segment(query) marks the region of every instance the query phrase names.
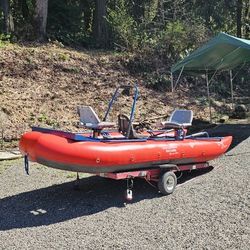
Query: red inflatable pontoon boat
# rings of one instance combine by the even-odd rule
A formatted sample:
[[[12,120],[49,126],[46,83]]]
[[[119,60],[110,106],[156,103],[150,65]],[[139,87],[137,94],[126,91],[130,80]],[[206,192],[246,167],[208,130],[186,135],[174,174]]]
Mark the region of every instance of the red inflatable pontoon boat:
[[[174,164],[176,165],[206,162],[215,158],[222,154],[227,150],[231,143],[233,137],[215,138],[191,138],[180,140],[175,140],[172,138],[153,138],[133,140],[122,140],[102,139],[81,141],[77,141],[53,134],[49,133],[33,131],[23,135],[20,142],[20,148],[23,154],[28,154],[29,160],[37,162],[50,167],[79,172],[94,173],[115,172],[150,168],[166,164]]]
[[[176,183],[176,177],[172,172],[208,167],[207,161],[214,159],[226,152],[232,141],[232,136],[222,137],[209,137],[208,132],[203,132],[186,136],[186,128],[191,125],[193,117],[192,111],[186,110],[176,110],[167,122],[163,123],[163,128],[158,130],[150,130],[140,133],[134,129],[133,122],[135,107],[138,96],[138,90],[136,86],[120,86],[115,92],[111,100],[103,121],[101,121],[90,106],[79,107],[78,111],[82,125],[92,130],[92,132],[78,133],[73,133],[56,130],[37,127],[32,128],[32,131],[26,133],[21,137],[20,144],[20,149],[25,158],[25,166],[28,173],[28,160],[34,161],[47,166],[60,169],[72,171],[100,174],[104,176],[117,179],[122,178],[131,179],[135,177],[143,177],[149,180],[157,180],[160,191],[165,194],[172,193]],[[132,110],[129,118],[124,115],[118,115],[118,130],[109,130],[116,124],[106,121],[114,101],[117,99],[120,89],[127,90],[133,89],[135,90],[133,100]]]

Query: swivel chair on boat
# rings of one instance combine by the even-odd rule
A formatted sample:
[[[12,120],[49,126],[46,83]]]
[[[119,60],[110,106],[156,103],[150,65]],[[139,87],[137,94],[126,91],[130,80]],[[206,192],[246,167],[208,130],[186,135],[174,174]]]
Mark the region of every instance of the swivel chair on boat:
[[[163,129],[174,129],[175,131],[175,138],[178,140],[183,140],[186,134],[185,128],[189,127],[192,125],[193,115],[193,111],[191,110],[175,110],[171,115],[168,121],[162,122],[161,124],[163,127]]]
[[[192,125],[193,117],[193,111],[191,110],[175,110],[171,115],[168,121],[162,122],[162,126],[165,128],[186,128],[191,126]]]
[[[102,129],[107,128],[111,128],[115,127],[115,123],[113,122],[101,121],[98,116],[95,112],[91,106],[79,106],[77,109],[78,113],[80,117],[80,125],[93,130],[93,136],[95,137],[100,133]]]
[[[168,121],[160,123],[163,127],[163,129],[174,129],[175,131],[175,136],[176,140],[183,140],[184,138],[189,139],[187,138],[202,137],[209,137],[209,135],[206,131],[202,131],[197,133],[186,136],[186,129],[191,126],[192,126],[193,116],[193,111],[189,110],[175,110],[171,115]]]

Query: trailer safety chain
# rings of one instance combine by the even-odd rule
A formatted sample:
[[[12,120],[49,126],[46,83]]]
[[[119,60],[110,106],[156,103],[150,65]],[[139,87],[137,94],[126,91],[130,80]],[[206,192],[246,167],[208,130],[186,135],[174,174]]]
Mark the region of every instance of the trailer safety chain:
[[[158,189],[157,188],[157,186],[153,184],[146,178],[144,178],[147,183],[154,188]]]
[[[131,178],[127,178],[127,189],[128,189],[132,190],[133,186],[133,179]]]
[[[27,153],[24,157],[24,168],[27,175],[29,175],[29,163],[28,156]]]
[[[178,180],[179,179],[181,178],[183,174],[182,171],[180,171],[179,166],[178,168],[177,164],[175,168],[178,170],[176,171],[181,173],[178,175],[180,176],[176,176]]]

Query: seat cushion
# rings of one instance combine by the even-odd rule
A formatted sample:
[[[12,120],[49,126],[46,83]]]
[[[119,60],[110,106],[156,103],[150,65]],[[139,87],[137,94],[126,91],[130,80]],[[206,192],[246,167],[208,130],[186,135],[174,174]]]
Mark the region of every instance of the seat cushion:
[[[104,122],[100,122],[96,124],[88,123],[87,123],[84,125],[88,128],[95,129],[100,129],[100,130],[104,128],[110,128],[115,127],[115,123],[114,122],[110,122],[102,121]]]
[[[162,124],[164,128],[183,128],[184,126],[184,124],[180,124],[175,122],[163,122]]]

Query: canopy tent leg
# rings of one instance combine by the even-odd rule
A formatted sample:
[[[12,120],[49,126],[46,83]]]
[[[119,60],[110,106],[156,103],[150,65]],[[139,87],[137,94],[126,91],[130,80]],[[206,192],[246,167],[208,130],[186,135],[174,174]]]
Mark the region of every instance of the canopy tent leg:
[[[229,71],[230,78],[230,82],[231,96],[231,100],[232,110],[234,106],[234,102],[233,87],[233,83],[232,70]]]
[[[173,85],[172,90],[173,93],[177,85],[180,80],[182,73],[184,69],[184,65],[181,69],[181,71],[175,84],[174,86],[174,80],[172,71],[171,73],[171,84],[173,84],[172,87]]]
[[[209,105],[209,118],[211,124],[212,122],[212,118],[211,103],[210,92],[209,88],[209,84],[208,73],[206,73],[206,79],[207,89],[207,93]]]

